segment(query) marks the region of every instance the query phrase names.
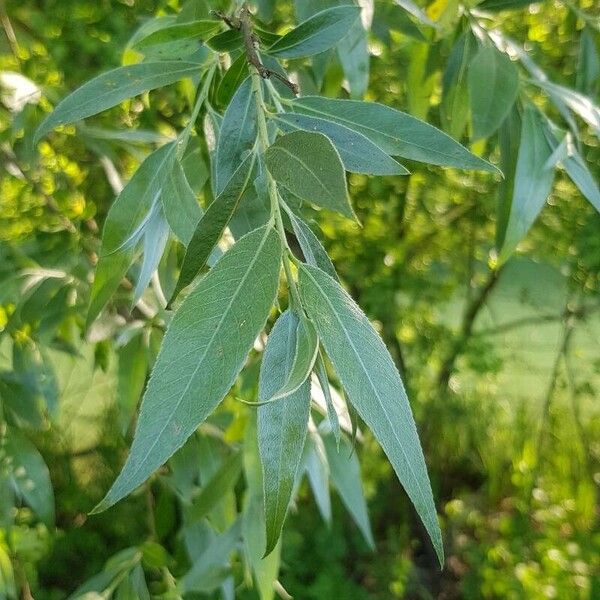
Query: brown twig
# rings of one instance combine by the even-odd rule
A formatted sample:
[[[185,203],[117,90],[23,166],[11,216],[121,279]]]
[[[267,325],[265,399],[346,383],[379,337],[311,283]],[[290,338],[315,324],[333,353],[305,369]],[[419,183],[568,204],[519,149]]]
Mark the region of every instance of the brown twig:
[[[227,15],[221,11],[211,11],[212,15],[222,20],[232,29],[240,31],[242,35],[246,54],[248,62],[254,67],[263,79],[268,79],[274,77],[291,89],[296,96],[299,92],[298,86],[282,74],[265,66],[261,61],[257,51],[258,41],[257,37],[254,35],[250,12],[246,6],[240,8],[239,17],[233,17]]]

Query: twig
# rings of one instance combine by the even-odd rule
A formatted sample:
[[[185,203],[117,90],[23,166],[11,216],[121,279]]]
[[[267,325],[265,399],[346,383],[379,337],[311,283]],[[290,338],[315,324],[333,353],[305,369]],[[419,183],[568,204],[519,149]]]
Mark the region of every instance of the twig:
[[[233,17],[227,15],[221,11],[211,11],[212,15],[222,20],[232,29],[240,31],[243,37],[244,45],[248,62],[255,67],[258,72],[263,79],[268,79],[274,77],[291,89],[294,94],[298,96],[299,90],[297,85],[286,77],[278,72],[267,67],[262,63],[258,55],[256,48],[258,44],[258,39],[254,34],[251,19],[251,13],[245,5],[239,12],[239,17]]]

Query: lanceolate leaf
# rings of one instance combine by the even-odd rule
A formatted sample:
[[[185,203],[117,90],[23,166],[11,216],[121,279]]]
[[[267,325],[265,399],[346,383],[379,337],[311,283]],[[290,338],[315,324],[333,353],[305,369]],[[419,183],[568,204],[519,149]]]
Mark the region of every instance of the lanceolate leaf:
[[[386,453],[407,493],[411,499],[428,532],[441,564],[443,560],[442,541],[425,462],[410,407],[401,379],[390,355],[382,341],[361,310],[336,281],[318,269],[301,264],[299,271],[300,293],[308,315],[314,323],[327,353],[331,360],[341,382],[357,412],[370,428]]]
[[[388,155],[362,134],[338,123],[315,117],[290,113],[284,113],[277,116],[277,123],[286,131],[302,130],[322,133],[328,137],[337,149],[346,171],[376,175],[401,175],[408,174],[407,170]]]
[[[0,445],[3,451],[11,460],[11,473],[14,484],[19,494],[43,522],[50,526],[54,525],[54,499],[52,486],[48,469],[41,455],[34,445],[15,428],[6,429],[5,435],[0,437]]]
[[[500,52],[491,43],[481,48],[469,65],[469,84],[473,138],[478,139],[490,136],[500,125],[511,109],[518,95],[519,85],[518,72],[507,54]]]
[[[242,467],[242,452],[236,452],[227,460],[204,486],[200,494],[194,499],[192,504],[186,512],[186,524],[189,525],[199,522],[221,501],[224,495],[231,490],[238,480]]]
[[[322,439],[316,431],[309,433],[306,442],[304,452],[307,473],[309,482],[318,507],[322,517],[327,524],[331,524],[331,505],[329,489],[329,468]]]
[[[263,328],[276,295],[281,257],[281,243],[272,227],[265,226],[240,239],[218,262],[181,305],[168,328],[143,400],[131,451],[123,470],[104,499],[96,508],[96,512],[106,509],[125,496],[146,480],[150,474],[171,456],[218,405],[233,384],[257,335]]]
[[[569,132],[563,133],[563,141],[560,143],[557,137],[561,132],[556,128],[549,125],[545,131],[549,142],[555,153],[561,146],[564,150],[564,155],[558,159],[573,182],[584,196],[600,213],[600,190],[584,159],[577,149]]]
[[[297,471],[301,458],[307,431],[310,405],[310,381],[305,381],[297,390],[286,397],[258,408],[258,440],[263,472],[266,530],[266,555],[272,551],[278,541],[291,497]],[[294,365],[300,320],[289,310],[282,314],[271,331],[262,362],[259,383],[259,401],[271,399],[288,380]]]
[[[550,192],[554,178],[554,167],[546,163],[554,150],[549,144],[544,133],[545,125],[537,109],[527,105],[523,116],[521,136],[515,176],[514,188],[509,217],[503,245],[499,258],[500,263],[505,262],[532,226],[544,204]]]
[[[308,264],[318,267],[327,273],[333,278],[338,279],[333,263],[317,237],[306,223],[286,206],[286,211],[290,219],[291,224],[305,259]]]
[[[235,93],[225,113],[220,130],[215,160],[216,164],[214,175],[215,182],[214,187],[215,192],[218,196],[224,189],[226,185],[244,158],[245,154],[253,148],[256,138],[256,103],[251,90],[251,80],[248,76]]]
[[[215,20],[200,20],[186,23],[177,23],[157,30],[135,43],[133,47],[149,57],[160,59],[175,59],[188,56],[199,48],[201,40],[215,33],[220,27],[220,23]]]
[[[314,96],[309,96],[295,99],[291,104],[295,111],[336,122],[361,133],[389,155],[402,157],[422,162],[444,166],[498,172],[494,166],[473,154],[452,138],[434,127],[414,117],[378,103],[331,99]]]
[[[187,249],[182,266],[180,275],[171,302],[182,289],[189,285],[206,264],[211,253],[236,209],[250,181],[255,161],[255,155],[251,154],[246,158],[233,175],[221,193],[211,204],[197,226]]]
[[[105,222],[99,260],[96,269],[87,320],[88,325],[96,318],[108,300],[117,288],[131,264],[135,253],[136,239],[130,244],[125,244],[139,228],[140,223],[149,221],[148,216],[153,205],[159,200],[163,185],[173,167],[175,157],[174,144],[170,143],[162,147],[150,155],[141,165],[112,205]],[[139,230],[140,237],[144,230]]]
[[[150,90],[168,85],[184,78],[200,74],[200,65],[196,63],[179,61],[165,61],[142,63],[118,68],[103,74],[88,82],[61,101],[54,110],[42,123],[36,132],[34,139],[35,143],[57,126],[75,122],[108,109],[119,104],[124,100]]]
[[[350,513],[370,547],[374,549],[375,545],[369,520],[367,507],[363,492],[359,461],[351,443],[346,436],[342,436],[338,447],[333,435],[326,435],[322,437],[332,480],[340,495],[344,504]]]
[[[327,416],[339,450],[339,447],[341,432],[339,418],[332,397],[330,384],[328,378],[322,353],[320,350],[315,365],[315,373],[317,377],[325,399],[327,410]]]
[[[303,131],[295,131],[279,138],[266,151],[266,165],[276,181],[300,198],[322,207],[337,211],[350,218],[354,216],[349,200],[343,164],[337,151],[329,139],[321,133],[311,133]]]
[[[164,182],[164,187],[161,196],[164,213],[172,231],[185,246],[189,244],[197,224],[202,216],[202,211],[184,173],[181,163],[176,161]]]
[[[298,58],[315,55],[332,47],[345,36],[360,13],[360,8],[350,5],[329,8],[318,13],[302,23],[285,35],[268,49],[269,54],[282,58]]]

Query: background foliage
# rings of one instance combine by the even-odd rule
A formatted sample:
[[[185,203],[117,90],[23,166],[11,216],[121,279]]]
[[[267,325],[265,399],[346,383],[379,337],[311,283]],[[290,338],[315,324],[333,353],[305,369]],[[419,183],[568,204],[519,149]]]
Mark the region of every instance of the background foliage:
[[[385,457],[369,434],[358,447],[376,551],[372,552],[335,493],[331,526],[324,525],[307,484],[301,486],[296,509],[283,530],[281,583],[296,598],[568,598],[591,598],[600,593],[598,508],[600,417],[598,406],[600,325],[598,287],[600,272],[599,216],[560,169],[546,206],[514,257],[497,271],[495,248],[501,178],[485,173],[445,170],[410,162],[410,177],[350,176],[351,193],[362,228],[329,212],[315,215],[327,248],[345,285],[377,326],[403,374],[419,428],[445,536],[447,565],[439,574],[424,534]],[[126,548],[137,548],[115,562],[142,565],[153,594],[166,593],[171,576],[184,574],[189,564],[179,532],[180,515],[166,476],[104,514],[87,516],[117,475],[131,440],[130,420],[162,334],[149,298],[129,312],[124,288],[114,301],[115,310],[82,336],[100,229],[121,180],[130,177],[155,139],[115,139],[112,130],[135,126],[168,137],[185,126],[192,91],[182,82],[102,114],[84,127],[68,128],[41,142],[36,154],[30,143],[32,130],[65,93],[106,69],[121,64],[128,39],[146,17],[178,11],[177,1],[8,0],[0,3],[4,34],[0,36],[0,150],[4,170],[0,183],[0,396],[20,427],[20,435],[38,448],[48,467],[55,501],[44,495],[45,469],[35,458],[25,468],[40,493],[31,493],[25,479],[17,506],[0,497],[0,595],[9,595],[12,577],[20,598],[63,598],[104,568],[107,559]],[[473,127],[460,94],[468,93],[468,78],[448,68],[467,21],[456,1],[436,0],[425,8],[442,30],[436,35],[398,5],[376,1],[370,46],[370,77],[366,97],[422,117],[469,144]],[[579,2],[495,2],[509,9],[488,14],[484,21],[518,42],[556,84],[576,89],[599,102],[598,1]],[[240,444],[250,411],[230,397],[211,425],[225,429],[227,443]],[[594,128],[580,122],[581,149],[593,174],[599,173],[600,152]],[[325,94],[345,97],[342,66],[333,59],[324,73]],[[473,141],[472,150],[500,162],[495,136]],[[234,393],[251,398],[259,364],[255,359]],[[529,95],[553,120],[561,117],[539,88],[531,86]],[[278,3],[273,22],[282,29],[295,19],[291,4]],[[208,175],[196,169],[191,184],[200,191]],[[256,597],[256,591],[245,585],[238,597]],[[9,494],[3,462],[1,495]],[[16,72],[36,84],[29,89]]]

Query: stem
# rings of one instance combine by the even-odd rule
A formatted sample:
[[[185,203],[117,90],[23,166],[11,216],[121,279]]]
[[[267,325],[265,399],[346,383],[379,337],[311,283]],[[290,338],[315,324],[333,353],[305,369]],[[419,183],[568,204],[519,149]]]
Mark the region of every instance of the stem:
[[[203,84],[199,92],[188,124],[178,137],[177,144],[177,154],[179,158],[181,158],[188,144],[192,129],[197,119],[202,106],[207,98],[210,87],[217,65],[216,61],[209,67]]]
[[[284,251],[283,266],[291,297],[292,305],[299,310],[301,310],[300,296],[292,272],[289,260],[291,253],[286,236],[282,218],[276,182],[268,171],[266,171],[268,194],[270,202],[271,215],[280,238]],[[249,67],[252,79],[252,89],[256,99],[257,113],[258,145],[261,156],[270,146],[266,118],[266,110],[262,90],[262,75],[252,61]],[[246,28],[241,27],[245,35],[251,35]],[[255,47],[254,51],[258,57]]]

